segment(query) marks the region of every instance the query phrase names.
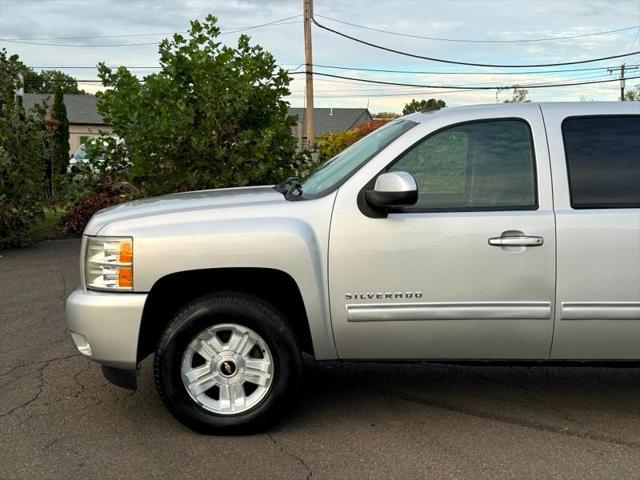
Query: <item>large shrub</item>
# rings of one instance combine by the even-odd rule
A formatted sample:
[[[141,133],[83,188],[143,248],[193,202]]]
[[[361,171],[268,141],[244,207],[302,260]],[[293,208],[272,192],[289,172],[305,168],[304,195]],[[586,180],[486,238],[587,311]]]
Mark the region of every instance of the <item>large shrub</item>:
[[[59,227],[64,233],[81,234],[91,217],[98,211],[112,205],[135,198],[139,193],[128,181],[129,174],[131,167],[127,149],[123,141],[112,136],[103,134],[96,137],[88,139],[84,145],[85,157],[73,166],[69,190],[83,193],[80,197],[71,202],[69,209],[59,223]]]
[[[148,194],[276,182],[295,170],[295,140],[290,132],[294,120],[288,116],[288,105],[283,98],[288,94],[289,77],[286,72],[277,66],[274,57],[259,46],[250,44],[249,37],[241,35],[236,47],[224,46],[218,39],[220,32],[214,16],[208,16],[204,22],[192,21],[187,37],[178,34],[161,42],[159,48],[160,70],[140,81],[124,67],[112,70],[101,63],[98,74],[108,90],[99,95],[98,109],[117,135],[125,139],[132,163],[131,177],[134,184]]]
[[[69,234],[82,234],[87,224],[91,218],[96,212],[105,208],[119,203],[123,199],[118,195],[103,191],[99,193],[89,193],[83,196],[72,204],[60,221],[58,226],[62,232]]]
[[[127,148],[122,140],[107,134],[101,134],[98,136],[90,138],[83,144],[85,156],[72,167],[72,179],[78,191],[111,191],[114,185],[122,183],[128,183],[132,165]]]
[[[333,157],[348,147],[362,138],[388,122],[388,119],[375,119],[368,123],[345,132],[335,133],[330,133],[322,136],[317,139],[316,143],[320,156],[320,160],[327,160]]]
[[[24,68],[17,56],[8,56],[5,49],[0,49],[0,248],[4,248],[28,245],[37,240],[32,233],[34,225],[42,216],[44,165],[43,161],[44,145],[43,111],[33,112],[25,112],[20,100],[14,93],[19,85],[19,74]]]

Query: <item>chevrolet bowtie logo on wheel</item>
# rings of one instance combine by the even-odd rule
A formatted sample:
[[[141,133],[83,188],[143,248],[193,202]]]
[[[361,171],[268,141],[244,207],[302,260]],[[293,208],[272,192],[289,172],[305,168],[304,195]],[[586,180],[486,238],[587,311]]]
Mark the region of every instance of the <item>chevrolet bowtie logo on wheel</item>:
[[[223,373],[230,376],[231,375],[235,372],[236,368],[233,362],[229,361],[226,361],[221,364],[221,369]]]

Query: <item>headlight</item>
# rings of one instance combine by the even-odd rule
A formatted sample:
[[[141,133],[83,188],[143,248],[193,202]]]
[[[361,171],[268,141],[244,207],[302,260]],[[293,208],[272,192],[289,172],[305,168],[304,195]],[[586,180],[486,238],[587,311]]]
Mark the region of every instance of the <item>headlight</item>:
[[[133,239],[129,237],[87,237],[85,257],[85,281],[87,289],[114,291],[133,291]]]

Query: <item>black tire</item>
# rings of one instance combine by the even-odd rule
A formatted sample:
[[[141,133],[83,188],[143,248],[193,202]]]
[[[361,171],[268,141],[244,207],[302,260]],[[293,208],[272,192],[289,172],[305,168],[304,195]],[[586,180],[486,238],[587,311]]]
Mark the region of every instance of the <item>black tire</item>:
[[[231,434],[250,433],[264,430],[281,414],[292,398],[299,385],[301,374],[301,355],[292,332],[284,316],[269,304],[253,296],[231,292],[223,292],[209,295],[199,298],[178,312],[163,332],[156,349],[154,361],[154,374],[157,391],[170,412],[178,420],[195,431],[210,434]],[[192,399],[182,381],[181,372],[182,357],[189,343],[202,331],[212,326],[230,322],[250,328],[266,342],[273,358],[273,377],[268,393],[259,403],[249,410],[238,414],[217,414],[205,409]]]

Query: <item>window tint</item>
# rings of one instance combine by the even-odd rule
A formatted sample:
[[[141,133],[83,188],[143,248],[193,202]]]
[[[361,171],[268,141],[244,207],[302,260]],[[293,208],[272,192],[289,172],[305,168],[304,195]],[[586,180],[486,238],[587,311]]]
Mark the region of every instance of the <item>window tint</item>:
[[[390,167],[388,171],[406,171],[413,175],[418,185],[419,198],[416,205],[402,211],[423,211],[535,209],[537,205],[534,158],[530,130],[523,120],[493,120],[462,124],[442,130],[422,140],[402,156]]]
[[[609,208],[640,207],[640,115],[634,116],[580,117],[569,118],[564,121],[562,127],[570,186],[571,204],[573,208]]]

